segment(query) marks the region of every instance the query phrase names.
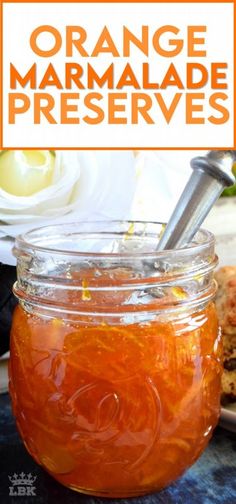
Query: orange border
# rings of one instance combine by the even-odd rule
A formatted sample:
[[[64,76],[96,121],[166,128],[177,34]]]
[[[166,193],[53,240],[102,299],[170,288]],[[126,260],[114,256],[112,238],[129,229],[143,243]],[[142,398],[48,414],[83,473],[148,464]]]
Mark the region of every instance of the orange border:
[[[232,148],[236,149],[236,75],[235,77],[236,69],[236,1],[234,0],[233,0],[234,14],[234,38],[233,57],[234,64],[233,71],[233,87],[234,91],[233,98],[233,109],[234,119],[233,123],[234,133],[234,147]]]
[[[234,3],[235,0],[164,0],[146,0],[148,1],[142,0],[68,0],[70,1],[62,0],[2,0],[1,4],[2,3]]]
[[[0,150],[9,149],[7,150],[28,149],[32,150],[41,149],[64,150],[145,150],[185,150],[215,150],[236,149],[236,78],[235,74],[236,70],[236,0],[164,0],[166,1],[160,0],[80,0],[56,0],[0,0]],[[140,147],[140,146],[124,147],[59,147],[46,146],[33,148],[34,147],[4,147],[3,144],[3,4],[6,3],[73,3],[229,3],[233,4],[234,10],[234,36],[233,59],[234,64],[233,73],[233,86],[234,90],[233,95],[233,137],[234,145],[229,147],[226,146],[218,148],[207,146],[209,147]]]
[[[3,149],[3,7],[2,2],[0,2],[0,149]]]
[[[235,148],[231,146],[218,147],[218,148],[209,146],[205,147],[167,147],[169,148],[161,147],[142,147],[138,146],[124,147],[68,147],[52,147],[43,145],[45,146],[29,147],[23,147],[25,146],[17,147],[5,147],[1,150],[7,150],[11,151],[20,150],[45,150],[43,149],[58,151],[105,151],[103,150],[112,151],[183,151],[200,150],[198,151],[207,150],[216,150],[218,151],[231,150]]]

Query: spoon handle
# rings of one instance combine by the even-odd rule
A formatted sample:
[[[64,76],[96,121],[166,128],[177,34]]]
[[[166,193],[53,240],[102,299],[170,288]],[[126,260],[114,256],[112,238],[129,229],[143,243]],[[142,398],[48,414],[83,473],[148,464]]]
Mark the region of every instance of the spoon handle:
[[[230,150],[225,151],[209,151],[206,156],[198,157],[192,159],[190,164],[193,169],[193,173],[187,183],[161,238],[158,244],[157,250],[160,251],[166,249],[180,248],[186,245],[193,237],[199,228],[215,202],[218,198],[226,186],[232,186],[235,182],[235,178],[232,172],[232,166],[236,159],[236,151]]]

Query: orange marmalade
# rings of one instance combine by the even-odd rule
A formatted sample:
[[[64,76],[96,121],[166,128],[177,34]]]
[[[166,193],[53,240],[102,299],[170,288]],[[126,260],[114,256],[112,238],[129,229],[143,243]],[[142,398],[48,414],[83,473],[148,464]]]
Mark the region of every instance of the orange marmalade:
[[[192,260],[188,269],[186,259],[191,253],[185,253],[184,263],[168,256],[168,265],[175,265],[163,272],[164,258],[158,264],[156,255],[154,271],[150,265],[150,255],[140,262],[140,252],[129,263],[130,243],[122,265],[115,254],[115,262],[111,260],[112,254],[95,260],[88,254],[91,264],[79,255],[74,263],[63,248],[59,256],[50,249],[50,259],[45,247],[29,244],[35,249],[32,257],[26,237],[16,244],[19,274],[15,292],[20,301],[14,316],[11,338],[10,391],[18,428],[26,447],[34,459],[62,484],[78,491],[100,496],[119,497],[140,495],[163,488],[182,474],[199,456],[207,444],[218,419],[220,390],[221,354],[216,313],[213,301],[212,273],[213,255],[210,261],[208,248],[206,258],[199,249],[201,260],[194,269]],[[35,251],[39,261],[36,266]]]

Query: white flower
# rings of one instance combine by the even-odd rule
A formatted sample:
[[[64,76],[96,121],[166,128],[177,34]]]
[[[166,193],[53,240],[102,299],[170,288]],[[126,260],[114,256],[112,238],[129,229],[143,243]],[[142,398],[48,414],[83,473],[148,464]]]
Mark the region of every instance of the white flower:
[[[53,223],[81,220],[104,220],[129,218],[135,188],[135,176],[134,157],[132,152],[110,151],[57,151],[54,155],[47,151],[3,151],[0,155],[0,261],[12,264],[14,260],[11,256],[12,239],[19,234],[33,228]]]
[[[55,157],[47,151],[11,151],[6,151],[0,154],[0,261],[13,264],[14,259],[10,251],[15,236],[30,229],[48,224],[87,220],[134,219],[167,222],[186,183],[191,174],[190,159],[197,155],[204,155],[204,151],[147,151],[136,152],[136,158],[131,151],[76,151],[56,152]],[[9,163],[3,164],[4,157]]]
[[[137,156],[136,162],[137,184],[131,215],[133,220],[139,220],[167,222],[191,174],[190,160],[195,156],[204,155],[206,151],[140,151]]]

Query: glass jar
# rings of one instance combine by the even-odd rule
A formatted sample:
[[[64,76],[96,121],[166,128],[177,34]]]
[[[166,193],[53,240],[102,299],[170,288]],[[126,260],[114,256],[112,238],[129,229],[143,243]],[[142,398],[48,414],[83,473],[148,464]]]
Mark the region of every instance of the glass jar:
[[[163,229],[162,224],[131,222],[100,222],[71,224],[34,230],[17,239],[14,251],[17,261],[18,279],[13,290],[20,302],[15,311],[11,338],[10,391],[18,428],[26,446],[33,458],[61,483],[77,491],[99,496],[116,497],[136,496],[159,490],[180,476],[199,456],[207,444],[218,419],[220,404],[221,354],[217,319],[213,300],[215,293],[213,270],[217,261],[214,251],[214,239],[211,233],[201,230],[187,248],[156,253],[156,246]]]

